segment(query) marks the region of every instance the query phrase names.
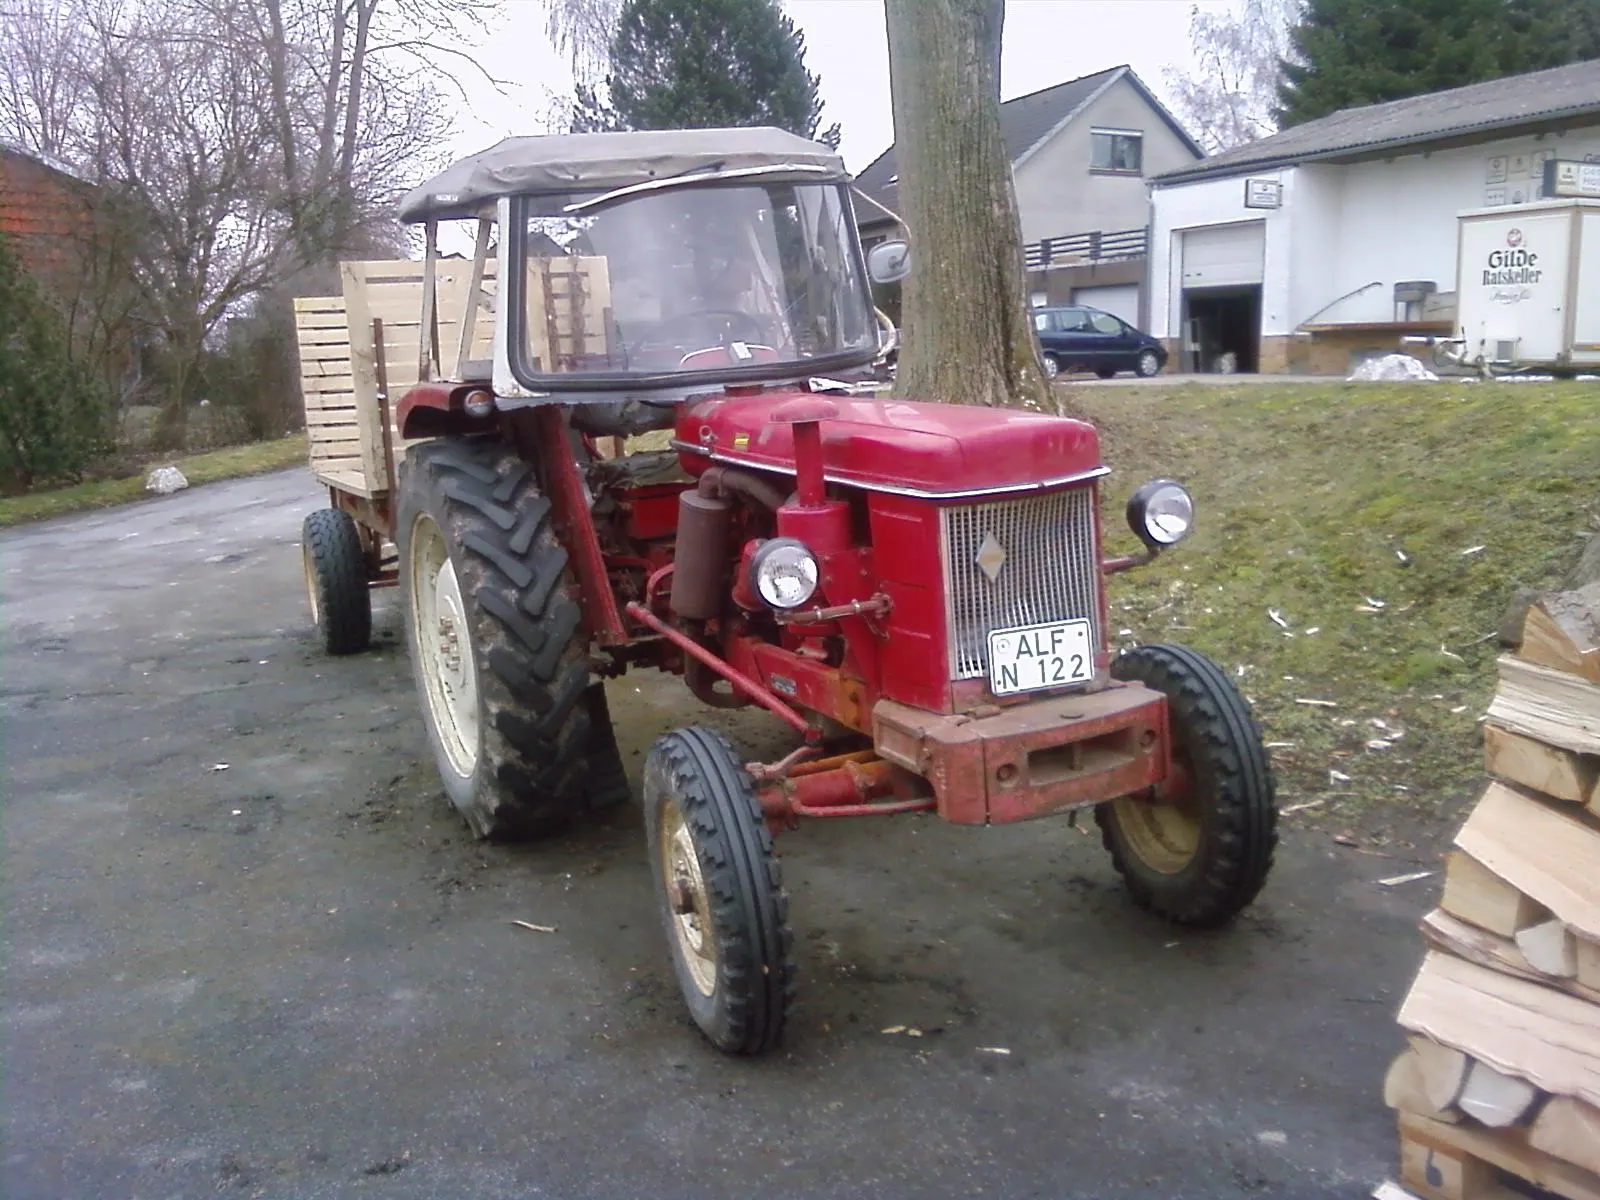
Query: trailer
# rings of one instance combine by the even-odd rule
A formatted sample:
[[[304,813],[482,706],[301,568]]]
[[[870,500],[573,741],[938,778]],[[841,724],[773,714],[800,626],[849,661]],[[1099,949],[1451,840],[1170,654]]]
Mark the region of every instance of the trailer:
[[[1521,206],[1470,210],[1459,215],[1457,296],[1459,336],[1450,350],[1452,359],[1489,371],[1537,370],[1568,374],[1600,368],[1600,199],[1556,199]]]
[[[445,796],[480,838],[539,837],[632,796],[606,705],[604,681],[644,667],[669,673],[705,708],[761,707],[793,732],[793,748],[773,762],[750,762],[719,731],[694,723],[661,737],[644,763],[641,799],[656,905],[685,1005],[718,1049],[752,1055],[780,1045],[795,992],[794,944],[774,838],[806,821],[926,813],[968,827],[1090,812],[1134,902],[1182,926],[1222,926],[1256,897],[1272,864],[1277,816],[1272,771],[1250,706],[1218,666],[1185,646],[1154,645],[1110,653],[1106,579],[1151,562],[1192,530],[1194,501],[1177,481],[1160,477],[1134,490],[1124,513],[1144,552],[1106,556],[1099,510],[1105,467],[1094,428],[1074,419],[855,395],[891,346],[872,308],[868,281],[895,282],[911,268],[904,242],[861,251],[843,162],[828,148],[772,128],[516,137],[460,162],[405,197],[399,215],[424,227],[423,262],[346,263],[341,294],[296,303],[312,470],[330,498],[303,526],[304,563],[313,619],[330,653],[354,653],[370,639],[372,589],[397,586],[424,725]],[[476,223],[472,258],[442,256],[437,228],[445,220]],[[821,395],[811,380],[832,377],[843,395]]]

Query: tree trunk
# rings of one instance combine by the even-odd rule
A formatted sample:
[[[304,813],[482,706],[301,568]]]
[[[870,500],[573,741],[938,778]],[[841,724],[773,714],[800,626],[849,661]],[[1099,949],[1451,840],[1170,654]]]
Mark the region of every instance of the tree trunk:
[[[913,250],[913,272],[904,285],[904,332],[897,370],[897,396],[992,406],[1015,406],[1055,411],[1027,314],[1020,226],[1008,153],[1001,137],[999,115],[999,69],[1004,0],[887,0],[886,10],[900,196]]]

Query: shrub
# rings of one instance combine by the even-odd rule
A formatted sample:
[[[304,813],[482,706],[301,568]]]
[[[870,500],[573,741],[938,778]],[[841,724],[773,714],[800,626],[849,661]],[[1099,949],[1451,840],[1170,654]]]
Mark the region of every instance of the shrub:
[[[70,355],[64,318],[45,297],[4,238],[0,236],[0,483],[25,488],[56,480],[77,480],[94,460],[110,451],[109,406],[103,384]]]

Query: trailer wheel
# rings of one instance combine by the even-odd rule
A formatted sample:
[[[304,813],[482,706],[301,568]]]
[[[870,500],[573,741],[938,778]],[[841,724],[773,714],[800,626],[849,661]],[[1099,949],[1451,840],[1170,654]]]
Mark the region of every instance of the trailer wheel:
[[[1113,662],[1110,673],[1118,679],[1138,681],[1166,695],[1174,774],[1163,787],[1100,805],[1095,809],[1104,844],[1136,903],[1176,923],[1200,928],[1223,925],[1257,896],[1270,869],[1277,837],[1274,783],[1261,735],[1247,702],[1215,664],[1197,652],[1178,646],[1149,644],[1127,652]]]
[[[706,729],[694,727],[667,734],[653,746],[644,769],[643,801],[652,870],[675,972],[691,1016],[708,1039],[724,1052],[754,1055],[779,1045],[794,995],[792,940],[779,865],[749,777],[725,737]]]
[[[366,649],[370,643],[372,610],[366,557],[357,525],[349,514],[333,507],[313,511],[304,519],[301,542],[304,571],[312,618],[325,652],[335,655],[352,654]]]
[[[586,766],[592,739],[586,640],[566,567],[568,557],[552,529],[550,502],[538,491],[531,466],[497,439],[437,439],[409,449],[400,476],[397,528],[408,646],[426,727],[446,793],[478,837],[512,839],[553,833],[587,805]]]

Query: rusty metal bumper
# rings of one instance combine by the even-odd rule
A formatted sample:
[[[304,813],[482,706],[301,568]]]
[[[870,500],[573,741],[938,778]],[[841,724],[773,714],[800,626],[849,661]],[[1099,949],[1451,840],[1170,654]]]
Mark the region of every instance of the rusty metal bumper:
[[[873,738],[879,756],[926,779],[932,786],[940,816],[954,823],[997,824],[1027,819],[1120,797],[1160,783],[1169,772],[1166,697],[1138,683],[1112,683],[1101,691],[1043,698],[981,716],[934,714],[889,700],[878,700],[873,709]]]

